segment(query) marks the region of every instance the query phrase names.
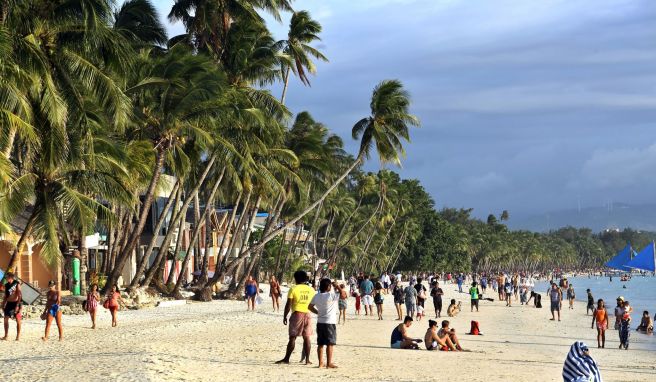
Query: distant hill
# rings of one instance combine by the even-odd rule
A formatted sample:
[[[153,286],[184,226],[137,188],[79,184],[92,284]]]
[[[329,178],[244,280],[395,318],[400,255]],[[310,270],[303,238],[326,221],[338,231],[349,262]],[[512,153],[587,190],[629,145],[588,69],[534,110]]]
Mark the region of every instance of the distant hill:
[[[612,208],[604,207],[594,207],[582,208],[580,211],[576,209],[556,211],[526,217],[512,216],[507,223],[510,229],[522,229],[540,232],[552,230],[567,226],[591,228],[595,233],[607,229],[616,229],[631,228],[639,230],[656,231],[656,204],[632,205],[621,203],[613,203]]]

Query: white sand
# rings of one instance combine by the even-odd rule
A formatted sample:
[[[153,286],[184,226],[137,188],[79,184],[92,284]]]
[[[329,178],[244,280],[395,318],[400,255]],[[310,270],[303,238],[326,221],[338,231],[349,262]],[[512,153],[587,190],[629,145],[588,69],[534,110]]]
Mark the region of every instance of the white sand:
[[[91,380],[124,381],[235,380],[306,381],[325,380],[376,381],[383,380],[406,381],[437,380],[481,381],[561,381],[562,362],[574,340],[583,340],[589,345],[606,381],[656,381],[656,352],[652,351],[656,339],[633,332],[629,351],[618,350],[617,331],[607,331],[607,349],[596,349],[596,330],[590,329],[591,316],[585,316],[585,304],[577,303],[575,311],[564,309],[562,322],[549,321],[548,301],[544,309],[520,306],[518,302],[509,309],[503,303],[482,301],[479,313],[470,313],[468,295],[458,295],[453,285],[445,286],[445,301],[456,295],[463,303],[464,311],[451,322],[461,335],[461,342],[471,353],[389,350],[390,333],[396,324],[391,295],[386,296],[385,321],[353,316],[353,298],[349,302],[349,321],[338,329],[338,344],[335,350],[335,362],[340,369],[328,370],[299,364],[301,339],[289,365],[273,365],[284,356],[288,328],[282,325],[281,313],[271,313],[268,298],[257,313],[245,312],[245,302],[224,301],[120,312],[118,328],[110,328],[110,315],[102,307],[99,316],[99,329],[91,331],[88,316],[64,316],[65,340],[61,343],[56,340],[56,327],[52,328],[50,341],[44,344],[40,340],[45,324],[37,318],[25,322],[21,342],[0,342],[0,381],[84,381]],[[411,335],[423,338],[432,309],[430,298],[427,302],[427,317],[410,328]],[[465,336],[471,319],[479,320],[484,336]],[[312,360],[316,366],[316,351],[313,346]],[[13,320],[9,337],[15,335]]]

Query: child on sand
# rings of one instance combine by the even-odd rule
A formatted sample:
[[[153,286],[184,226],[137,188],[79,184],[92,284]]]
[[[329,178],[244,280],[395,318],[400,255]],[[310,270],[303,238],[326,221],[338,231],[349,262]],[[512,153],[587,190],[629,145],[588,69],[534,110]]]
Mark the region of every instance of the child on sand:
[[[338,367],[332,362],[333,358],[333,348],[336,343],[336,323],[337,325],[336,315],[342,288],[335,282],[331,284],[331,279],[325,278],[320,281],[319,289],[319,293],[315,294],[309,305],[309,310],[317,315],[317,347],[319,364],[319,368],[324,367],[323,358],[323,348],[326,347],[327,358],[326,367],[331,368]],[[335,292],[331,291],[334,286]]]
[[[608,314],[603,299],[599,299],[598,302],[597,309],[593,313],[593,317],[592,321],[591,328],[594,328],[595,322],[597,326],[597,339],[599,348],[605,348],[605,332],[609,327],[609,323]]]
[[[460,312],[460,308],[461,304],[459,301],[456,305],[456,301],[455,299],[451,299],[451,302],[447,310],[447,313],[449,317],[454,317]]]
[[[340,284],[340,297],[338,306],[339,308],[339,312],[338,323],[340,323],[345,324],[346,320],[346,311],[348,304],[348,297],[344,284]]]

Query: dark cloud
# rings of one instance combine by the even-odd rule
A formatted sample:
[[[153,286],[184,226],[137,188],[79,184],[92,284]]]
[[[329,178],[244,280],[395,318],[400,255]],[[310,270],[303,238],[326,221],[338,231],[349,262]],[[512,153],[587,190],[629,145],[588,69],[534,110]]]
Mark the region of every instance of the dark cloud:
[[[356,2],[343,0],[319,1],[295,1],[295,9],[307,9],[325,26],[321,46],[331,62],[320,65],[309,89],[292,79],[287,104],[295,111],[307,110],[345,138],[350,151],[355,153],[358,144],[350,139],[350,127],[360,118],[367,115],[371,90],[382,79],[397,78],[403,81],[414,98],[413,111],[422,119],[422,128],[413,131],[402,175],[421,179],[440,205],[474,207],[478,216],[507,209],[518,215],[576,206],[579,197],[583,205],[602,205],[609,199],[631,203],[650,201],[656,181],[650,181],[649,170],[656,166],[654,123],[656,116],[656,8],[651,0],[548,0],[536,2],[467,0],[433,1],[381,0]],[[282,37],[286,25],[271,24],[276,33]],[[374,159],[367,165],[373,169],[378,165]]]

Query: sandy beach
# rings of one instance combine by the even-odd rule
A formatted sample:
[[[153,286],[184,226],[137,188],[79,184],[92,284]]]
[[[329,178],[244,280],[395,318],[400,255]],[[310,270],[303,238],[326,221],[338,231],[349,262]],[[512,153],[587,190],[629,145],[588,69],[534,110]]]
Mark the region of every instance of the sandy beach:
[[[339,368],[332,371],[296,363],[300,357],[300,339],[290,365],[273,365],[283,356],[288,330],[282,323],[282,313],[272,313],[269,299],[254,313],[245,311],[246,303],[231,301],[218,301],[120,312],[118,328],[110,329],[110,316],[103,308],[99,316],[99,328],[91,331],[88,316],[64,316],[65,341],[57,341],[55,328],[48,343],[40,341],[45,324],[37,318],[25,321],[21,342],[0,342],[0,380],[49,381],[174,381],[185,380],[206,381],[243,379],[285,381],[315,380],[388,381],[444,380],[479,381],[559,381],[565,356],[574,340],[582,340],[589,345],[606,381],[652,381],[656,379],[654,338],[632,332],[630,350],[618,350],[617,331],[608,330],[606,349],[596,348],[596,331],[590,328],[591,317],[585,315],[585,305],[578,301],[574,310],[563,309],[563,322],[549,321],[549,310],[522,306],[518,302],[508,309],[503,302],[481,301],[480,312],[470,313],[468,295],[457,293],[453,284],[443,288],[447,299],[456,298],[463,302],[464,311],[450,321],[461,335],[461,343],[472,352],[441,352],[394,350],[389,348],[390,333],[396,324],[391,295],[385,299],[385,320],[353,315],[353,299],[349,300],[348,323],[338,328],[338,345],[335,351],[335,361]],[[414,323],[410,330],[411,335],[423,338],[430,314],[423,321]],[[465,336],[471,319],[479,320],[483,336]],[[427,312],[432,313],[432,304],[427,300]],[[313,347],[312,360],[316,364],[316,351]],[[10,337],[15,333],[12,321]]]

